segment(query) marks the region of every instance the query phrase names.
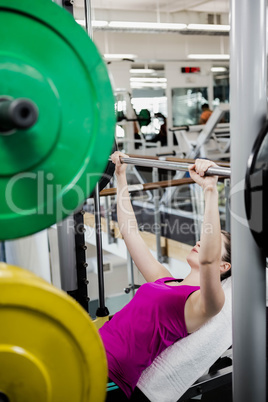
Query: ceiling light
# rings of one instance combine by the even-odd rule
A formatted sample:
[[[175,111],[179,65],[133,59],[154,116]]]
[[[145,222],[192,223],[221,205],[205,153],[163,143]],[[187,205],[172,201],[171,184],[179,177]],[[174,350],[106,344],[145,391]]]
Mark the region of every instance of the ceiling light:
[[[181,23],[165,23],[151,22],[117,21],[111,21],[111,22],[99,20],[92,20],[91,24],[93,28],[108,29],[112,29],[135,30],[162,31],[169,31],[173,32],[182,31],[200,31],[223,32],[230,32],[230,25],[208,24],[188,24],[188,25]],[[85,27],[85,20],[81,20],[77,19],[76,22],[81,25]]]
[[[108,26],[108,21],[102,21],[92,20],[92,27],[104,27]]]
[[[190,54],[186,57],[188,57],[188,59],[192,59],[207,60],[228,60],[230,59],[230,55],[226,54]]]
[[[166,88],[166,84],[164,83],[151,83],[135,82],[131,82],[131,88],[161,88],[165,89]]]
[[[155,70],[153,69],[130,69],[130,73],[135,74],[150,74],[155,72]]]
[[[187,27],[188,30],[192,30],[207,31],[214,31],[218,32],[223,31],[221,32],[226,32],[230,31],[230,25],[226,25],[208,24],[188,24]]]
[[[226,72],[227,70],[227,68],[225,67],[212,67],[211,70],[211,72]]]
[[[136,29],[147,29],[154,30],[152,29],[159,30],[175,30],[173,31],[181,30],[185,29],[187,26],[186,24],[172,23],[166,23],[146,22],[141,22],[121,21],[112,21],[108,24],[110,28],[116,28],[131,29],[129,28]]]
[[[104,21],[92,20],[91,23],[93,28],[101,28],[108,27],[108,21]],[[80,25],[85,27],[85,20],[81,20],[77,19],[76,22]]]
[[[131,54],[105,54],[103,55],[105,59],[110,60],[116,60],[129,59],[133,60],[133,59],[137,58],[137,55]]]
[[[139,82],[156,83],[166,83],[167,81],[167,79],[165,78],[143,77],[139,78],[137,77],[133,77],[129,79],[131,80],[129,81],[134,82]]]

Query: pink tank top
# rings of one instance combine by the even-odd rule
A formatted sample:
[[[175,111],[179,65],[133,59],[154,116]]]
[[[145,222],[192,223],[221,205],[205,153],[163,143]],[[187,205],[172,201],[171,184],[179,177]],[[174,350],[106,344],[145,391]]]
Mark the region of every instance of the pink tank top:
[[[149,282],[141,286],[137,291],[134,298],[108,322],[99,330],[106,352],[109,372],[109,376],[125,393],[129,398],[133,391],[143,370],[148,367],[157,356],[165,349],[178,340],[188,335],[184,317],[184,309],[186,301],[190,294],[200,289],[200,286],[185,286],[187,285],[172,286],[167,283],[177,279],[166,277],[153,282]]]

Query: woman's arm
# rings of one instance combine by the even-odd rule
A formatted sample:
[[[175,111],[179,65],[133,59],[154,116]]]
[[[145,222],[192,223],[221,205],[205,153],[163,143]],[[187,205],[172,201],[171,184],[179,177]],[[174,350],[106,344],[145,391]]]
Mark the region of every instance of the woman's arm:
[[[192,179],[203,188],[205,201],[205,209],[200,244],[199,258],[200,272],[200,299],[199,308],[201,313],[208,317],[215,315],[220,311],[224,304],[225,297],[220,280],[220,268],[222,252],[222,240],[218,205],[217,176],[205,176],[206,170],[211,166],[217,166],[213,162],[206,160],[196,160],[196,163],[189,168]]]
[[[126,176],[126,164],[122,164],[120,160],[120,156],[127,157],[126,155],[120,152],[115,152],[111,157],[112,161],[116,164],[115,172],[117,179],[117,215],[119,228],[128,249],[135,264],[146,280],[148,282],[152,282],[158,279],[166,276],[170,277],[172,276],[168,270],[154,258],[146,244],[140,235],[135,215],[130,201]]]

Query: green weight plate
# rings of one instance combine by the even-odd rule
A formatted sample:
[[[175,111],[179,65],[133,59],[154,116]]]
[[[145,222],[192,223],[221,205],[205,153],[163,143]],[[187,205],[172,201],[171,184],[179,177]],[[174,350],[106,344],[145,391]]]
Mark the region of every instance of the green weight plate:
[[[151,118],[149,110],[145,109],[142,109],[139,114],[138,116],[138,120],[141,127],[144,126],[146,126],[150,124],[151,120]]]
[[[50,0],[39,0],[35,2],[30,0],[0,0],[0,97],[19,98],[29,99],[37,106],[39,113],[38,121],[29,130],[19,130],[9,135],[0,134],[0,240],[22,237],[39,231],[61,220],[77,208],[93,190],[105,169],[114,141],[115,121],[114,98],[106,66],[96,47],[82,28],[76,23],[71,15]]]

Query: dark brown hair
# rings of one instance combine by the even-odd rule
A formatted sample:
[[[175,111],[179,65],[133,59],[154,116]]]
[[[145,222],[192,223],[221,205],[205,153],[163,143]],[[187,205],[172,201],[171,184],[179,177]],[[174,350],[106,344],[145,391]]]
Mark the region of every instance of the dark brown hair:
[[[221,232],[224,236],[225,242],[225,252],[222,258],[223,261],[231,264],[231,237],[230,233],[224,230],[221,230]],[[231,267],[228,271],[222,274],[221,275],[221,281],[231,276]]]

